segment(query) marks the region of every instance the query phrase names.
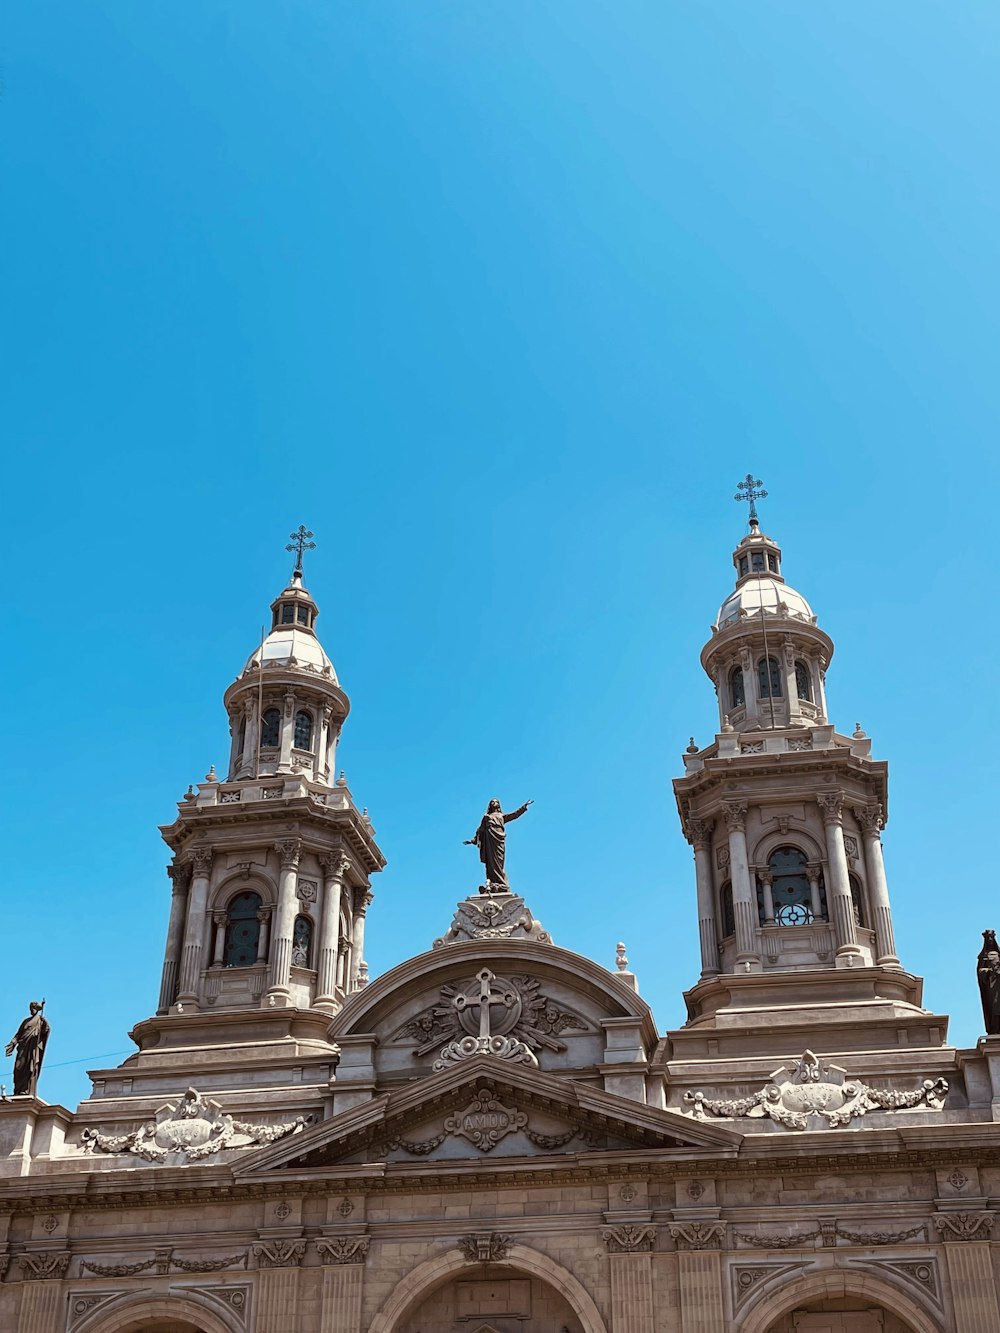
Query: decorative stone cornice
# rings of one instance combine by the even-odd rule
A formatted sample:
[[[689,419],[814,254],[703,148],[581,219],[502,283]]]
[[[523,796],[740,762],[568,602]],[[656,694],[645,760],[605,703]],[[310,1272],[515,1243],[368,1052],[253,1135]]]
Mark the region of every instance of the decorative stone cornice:
[[[351,1236],[318,1237],[315,1242],[317,1252],[327,1262],[338,1265],[353,1264],[363,1264],[367,1257],[370,1245],[370,1237],[366,1235]]]
[[[284,1241],[276,1240],[266,1242],[262,1241],[253,1246],[253,1253],[259,1268],[275,1268],[301,1266],[304,1257],[306,1246],[306,1239]]]
[[[725,1233],[725,1224],[718,1221],[702,1222],[694,1221],[670,1224],[670,1233],[679,1250],[690,1250],[719,1249]]]
[[[293,838],[276,841],[273,847],[279,856],[282,870],[297,869],[300,860],[302,849],[302,843],[300,839]]]
[[[17,1257],[17,1262],[21,1269],[24,1280],[63,1279],[69,1266],[71,1255],[67,1252],[24,1253]]]
[[[825,824],[841,824],[843,816],[843,793],[838,791],[817,794],[816,800],[821,811]]]
[[[507,1258],[514,1238],[504,1233],[494,1232],[492,1233],[475,1233],[458,1238],[457,1243],[467,1262],[478,1262],[485,1263],[496,1262]]]
[[[601,1237],[610,1253],[622,1253],[651,1252],[654,1246],[656,1237],[656,1226],[650,1225],[626,1225],[604,1229],[601,1233]]]
[[[747,803],[738,801],[723,802],[723,814],[729,831],[745,831],[747,812]]]
[[[943,1242],[980,1240],[985,1241],[990,1239],[996,1216],[993,1211],[978,1211],[976,1212],[947,1212],[936,1214],[932,1220]]]

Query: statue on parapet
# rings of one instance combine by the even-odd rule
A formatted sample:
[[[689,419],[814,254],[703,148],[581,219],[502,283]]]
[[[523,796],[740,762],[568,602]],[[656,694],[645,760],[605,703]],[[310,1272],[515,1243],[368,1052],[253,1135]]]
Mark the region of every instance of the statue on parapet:
[[[494,798],[489,803],[486,811],[473,838],[465,841],[465,845],[476,845],[486,872],[486,883],[480,887],[480,893],[510,893],[511,889],[505,870],[505,856],[506,824],[522,816],[533,802],[529,800],[512,812],[504,813],[499,800]]]
[[[29,1016],[22,1022],[6,1048],[6,1056],[11,1056],[16,1051],[13,1080],[13,1095],[36,1097],[38,1080],[46,1046],[50,1033],[50,1025],[43,1015],[44,999],[40,1002],[32,1001],[29,1006]]]
[[[983,930],[983,945],[977,960],[977,974],[982,1002],[986,1035],[1000,1034],[1000,946],[993,930]]]

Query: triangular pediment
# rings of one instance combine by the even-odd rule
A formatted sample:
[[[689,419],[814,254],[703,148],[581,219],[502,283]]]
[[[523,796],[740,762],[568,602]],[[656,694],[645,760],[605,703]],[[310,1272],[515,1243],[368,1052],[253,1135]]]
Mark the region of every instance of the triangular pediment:
[[[552,1154],[646,1150],[735,1154],[743,1136],[730,1129],[694,1120],[677,1111],[651,1107],[567,1078],[477,1055],[456,1068],[378,1096],[284,1141],[243,1158],[237,1169],[238,1175],[285,1170],[297,1171],[387,1161],[409,1162],[538,1157]]]

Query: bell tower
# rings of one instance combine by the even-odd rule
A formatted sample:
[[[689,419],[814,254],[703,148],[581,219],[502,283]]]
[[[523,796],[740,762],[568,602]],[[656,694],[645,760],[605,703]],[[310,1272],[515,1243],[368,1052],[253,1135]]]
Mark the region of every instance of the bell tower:
[[[690,746],[683,758],[684,774],[673,783],[683,830],[694,851],[702,978],[686,996],[690,1026],[719,1025],[742,1028],[827,1022],[857,1031],[868,1020],[895,1027],[920,1014],[921,981],[904,970],[897,955],[880,835],[888,813],[888,765],[871,756],[871,741],[859,727],[846,736],[827,719],[826,675],[835,647],[804,597],[785,581],[779,544],[761,531],[755,500],[766,494],[749,474],[736,498],[750,500],[749,530],[734,550],[735,587],[722,603],[700,660],[716,690],[720,729],[707,747]]]
[[[368,812],[357,807],[343,775],[334,778],[337,743],[351,704],[315,631],[319,609],[303,582],[302,554],[312,534],[301,528],[292,538],[297,557],[291,579],[271,605],[271,628],[223,695],[232,739],[225,778],[212,771],[179,802],[175,820],[160,831],[171,852],[172,895],[157,1015],[138,1024],[131,1035],[141,1049],[131,1060],[133,1092],[173,1089],[197,1067],[203,1083],[232,1088],[248,1084],[292,1082],[326,1084],[339,1051],[328,1035],[331,1020],[351,994],[368,984],[363,938],[371,898],[371,876],[385,866]]]

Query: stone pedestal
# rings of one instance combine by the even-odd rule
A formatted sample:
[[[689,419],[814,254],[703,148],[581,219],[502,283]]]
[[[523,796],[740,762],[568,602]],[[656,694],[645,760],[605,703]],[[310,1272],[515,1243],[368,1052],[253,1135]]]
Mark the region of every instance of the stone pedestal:
[[[434,941],[434,948],[468,940],[531,939],[543,943],[552,943],[551,937],[532,915],[523,898],[511,892],[499,893],[482,893],[470,896],[458,904],[456,913],[448,932]]]

